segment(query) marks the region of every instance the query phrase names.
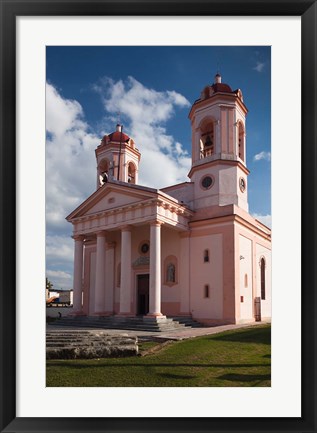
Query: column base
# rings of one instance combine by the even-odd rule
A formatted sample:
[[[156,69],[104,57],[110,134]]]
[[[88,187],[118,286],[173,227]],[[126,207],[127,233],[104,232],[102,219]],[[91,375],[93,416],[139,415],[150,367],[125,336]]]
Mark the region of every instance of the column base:
[[[149,318],[165,319],[166,319],[166,316],[161,313],[151,313],[147,314],[145,317],[144,315],[144,319]]]

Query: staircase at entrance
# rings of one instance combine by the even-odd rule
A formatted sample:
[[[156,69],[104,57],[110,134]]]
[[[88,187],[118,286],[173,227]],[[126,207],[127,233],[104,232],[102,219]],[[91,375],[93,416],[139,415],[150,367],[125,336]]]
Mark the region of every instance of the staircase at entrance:
[[[68,316],[51,323],[51,325],[80,328],[112,329],[159,332],[175,331],[189,327],[204,327],[189,316],[179,317],[169,317],[159,318],[142,316],[138,317],[128,317],[110,316],[106,317],[102,316],[101,317],[95,316]]]

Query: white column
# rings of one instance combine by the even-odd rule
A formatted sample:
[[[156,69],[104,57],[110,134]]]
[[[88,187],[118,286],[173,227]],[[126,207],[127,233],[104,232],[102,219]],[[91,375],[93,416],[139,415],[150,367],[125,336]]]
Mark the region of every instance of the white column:
[[[105,284],[106,288],[105,295],[105,309],[104,307],[105,312],[109,314],[113,314],[114,306],[114,254],[115,242],[110,242],[106,244],[106,261],[105,265],[106,269],[105,276]]]
[[[74,267],[73,290],[73,303],[74,313],[82,313],[82,287],[83,265],[83,244],[84,236],[72,236],[75,242],[74,249]]]
[[[161,309],[161,223],[157,221],[153,222],[155,223],[151,223],[150,230],[150,277],[149,300],[149,316],[162,316]]]
[[[120,296],[120,315],[127,315],[131,314],[131,258],[131,227],[127,226],[123,226],[121,230],[121,273]]]
[[[97,241],[96,264],[96,271],[95,294],[95,306],[94,313],[102,313],[104,308],[105,290],[105,242],[106,236],[105,232],[102,231],[97,233]]]

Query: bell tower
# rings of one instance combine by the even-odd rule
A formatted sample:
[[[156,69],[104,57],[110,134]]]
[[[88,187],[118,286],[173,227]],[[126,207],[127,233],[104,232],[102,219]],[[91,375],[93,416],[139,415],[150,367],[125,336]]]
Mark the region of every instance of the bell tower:
[[[95,151],[97,164],[97,189],[109,180],[118,180],[124,182],[136,184],[138,181],[138,168],[141,155],[139,151],[136,147],[133,139],[123,132],[123,126],[117,123],[115,132],[103,137],[100,144]]]
[[[248,110],[243,101],[243,96],[240,88],[233,91],[229,85],[222,83],[221,75],[217,72],[213,84],[205,87],[202,91],[199,99],[194,102],[189,114],[192,131],[192,166],[188,176],[195,185],[195,208],[214,206],[236,205],[248,211],[247,188],[247,178],[249,171],[246,166],[246,144],[245,123]]]

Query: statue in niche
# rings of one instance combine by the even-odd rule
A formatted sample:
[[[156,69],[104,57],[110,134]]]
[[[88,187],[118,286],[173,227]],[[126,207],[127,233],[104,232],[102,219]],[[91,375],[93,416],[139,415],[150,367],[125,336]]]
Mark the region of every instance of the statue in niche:
[[[167,282],[175,282],[175,265],[171,263],[167,266]]]

